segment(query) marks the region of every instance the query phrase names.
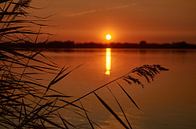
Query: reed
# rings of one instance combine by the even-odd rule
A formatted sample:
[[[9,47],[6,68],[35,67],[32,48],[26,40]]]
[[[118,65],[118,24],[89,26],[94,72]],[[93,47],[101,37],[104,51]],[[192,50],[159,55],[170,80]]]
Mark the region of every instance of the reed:
[[[87,93],[82,96],[75,99],[71,96],[67,95],[55,90],[53,87],[64,78],[68,76],[71,72],[77,68],[72,69],[68,67],[63,67],[61,68],[47,57],[38,49],[32,50],[25,52],[18,51],[5,47],[0,49],[0,128],[11,129],[38,129],[59,128],[61,129],[84,128],[77,123],[72,122],[66,115],[62,115],[62,112],[71,112],[75,115],[87,121],[86,127],[94,129],[95,127],[102,128],[90,118],[88,109],[86,109],[82,102],[88,97],[95,96],[97,101],[102,105],[104,109],[110,113],[122,126],[122,128],[130,129],[132,128],[131,123],[127,117],[122,105],[118,100],[118,96],[115,96],[110,88],[113,83],[120,87],[124,94],[129,98],[130,102],[134,104],[136,108],[140,109],[139,107],[129,93],[123,88],[122,80],[130,85],[137,85],[144,86],[140,78],[145,78],[149,82],[153,81],[154,77],[162,71],[166,71],[169,70],[159,65],[143,65],[132,70],[126,74],[98,87],[92,91]],[[40,28],[40,24],[33,21],[40,22],[37,20],[27,19],[31,16],[26,10],[33,7],[30,6],[31,0],[0,0],[0,43],[18,43],[25,42],[36,43],[39,37],[42,33],[40,31],[36,32],[29,29],[28,26],[34,26]],[[119,115],[101,96],[97,91],[108,89],[123,114],[125,121]],[[42,82],[43,78],[38,77],[43,74],[48,74],[54,78],[46,84]],[[32,39],[32,34],[36,38]]]

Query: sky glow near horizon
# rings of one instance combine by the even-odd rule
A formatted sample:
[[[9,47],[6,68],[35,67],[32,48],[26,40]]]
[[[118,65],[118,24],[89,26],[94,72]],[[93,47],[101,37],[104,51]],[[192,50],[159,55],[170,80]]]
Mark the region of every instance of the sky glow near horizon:
[[[80,42],[87,42],[91,41],[98,42],[104,42],[103,38],[105,33],[112,32],[115,38],[115,42],[137,42],[141,40],[145,40],[151,42],[163,42],[182,41],[182,40],[196,43],[196,0],[129,0],[74,0],[70,1],[66,0],[58,0],[58,2],[53,0],[48,0],[47,3],[43,0],[37,0],[32,3],[33,6],[43,8],[32,12],[36,15],[41,16],[45,16],[52,15],[46,23],[49,24],[49,28],[44,28],[42,29],[55,35],[50,39],[55,40],[72,40]]]

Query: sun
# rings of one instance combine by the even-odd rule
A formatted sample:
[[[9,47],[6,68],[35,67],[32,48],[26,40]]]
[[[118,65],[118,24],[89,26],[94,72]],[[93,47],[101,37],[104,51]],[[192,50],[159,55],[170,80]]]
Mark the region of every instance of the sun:
[[[112,39],[112,35],[110,34],[106,34],[105,37],[106,40],[109,41]]]

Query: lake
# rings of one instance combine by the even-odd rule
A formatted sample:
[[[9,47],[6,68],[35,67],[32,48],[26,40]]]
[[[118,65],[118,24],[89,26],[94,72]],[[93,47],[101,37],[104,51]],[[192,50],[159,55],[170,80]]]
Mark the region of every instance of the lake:
[[[73,96],[76,98],[126,73],[136,67],[146,64],[159,64],[170,69],[168,72],[163,72],[155,78],[155,80],[151,84],[145,83],[145,88],[142,88],[136,85],[124,85],[125,88],[130,94],[141,108],[141,110],[136,109],[133,105],[116,85],[116,83],[110,85],[110,87],[121,103],[134,129],[196,129],[196,54],[196,50],[154,50],[122,49],[112,49],[109,48],[105,49],[73,49],[68,51],[54,52],[45,52],[45,55],[49,56],[53,61],[61,66],[70,66],[70,69],[82,65],[75,70],[68,76],[58,84],[55,88],[67,95]],[[93,120],[101,125],[103,129],[120,129],[121,127],[119,123],[103,108],[95,98],[96,97],[92,95],[81,101],[90,112],[89,115]],[[111,95],[105,87],[97,93],[117,111],[121,115],[120,111]],[[75,117],[69,117],[74,121]],[[83,127],[87,129],[89,127]]]

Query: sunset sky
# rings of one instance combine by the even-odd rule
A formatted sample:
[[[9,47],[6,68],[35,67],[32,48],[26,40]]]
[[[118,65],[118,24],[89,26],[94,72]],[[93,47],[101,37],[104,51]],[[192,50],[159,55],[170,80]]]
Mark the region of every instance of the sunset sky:
[[[45,17],[49,15],[53,15],[47,20],[50,20],[45,23],[51,26],[42,29],[55,35],[51,37],[51,40],[73,40],[79,42],[89,41],[100,42],[104,42],[104,34],[111,33],[114,42],[137,42],[141,40],[145,40],[149,42],[164,42],[179,41],[183,40],[196,43],[196,0],[46,0],[34,0],[32,5],[36,7],[40,7],[41,9],[33,11],[36,15]]]

